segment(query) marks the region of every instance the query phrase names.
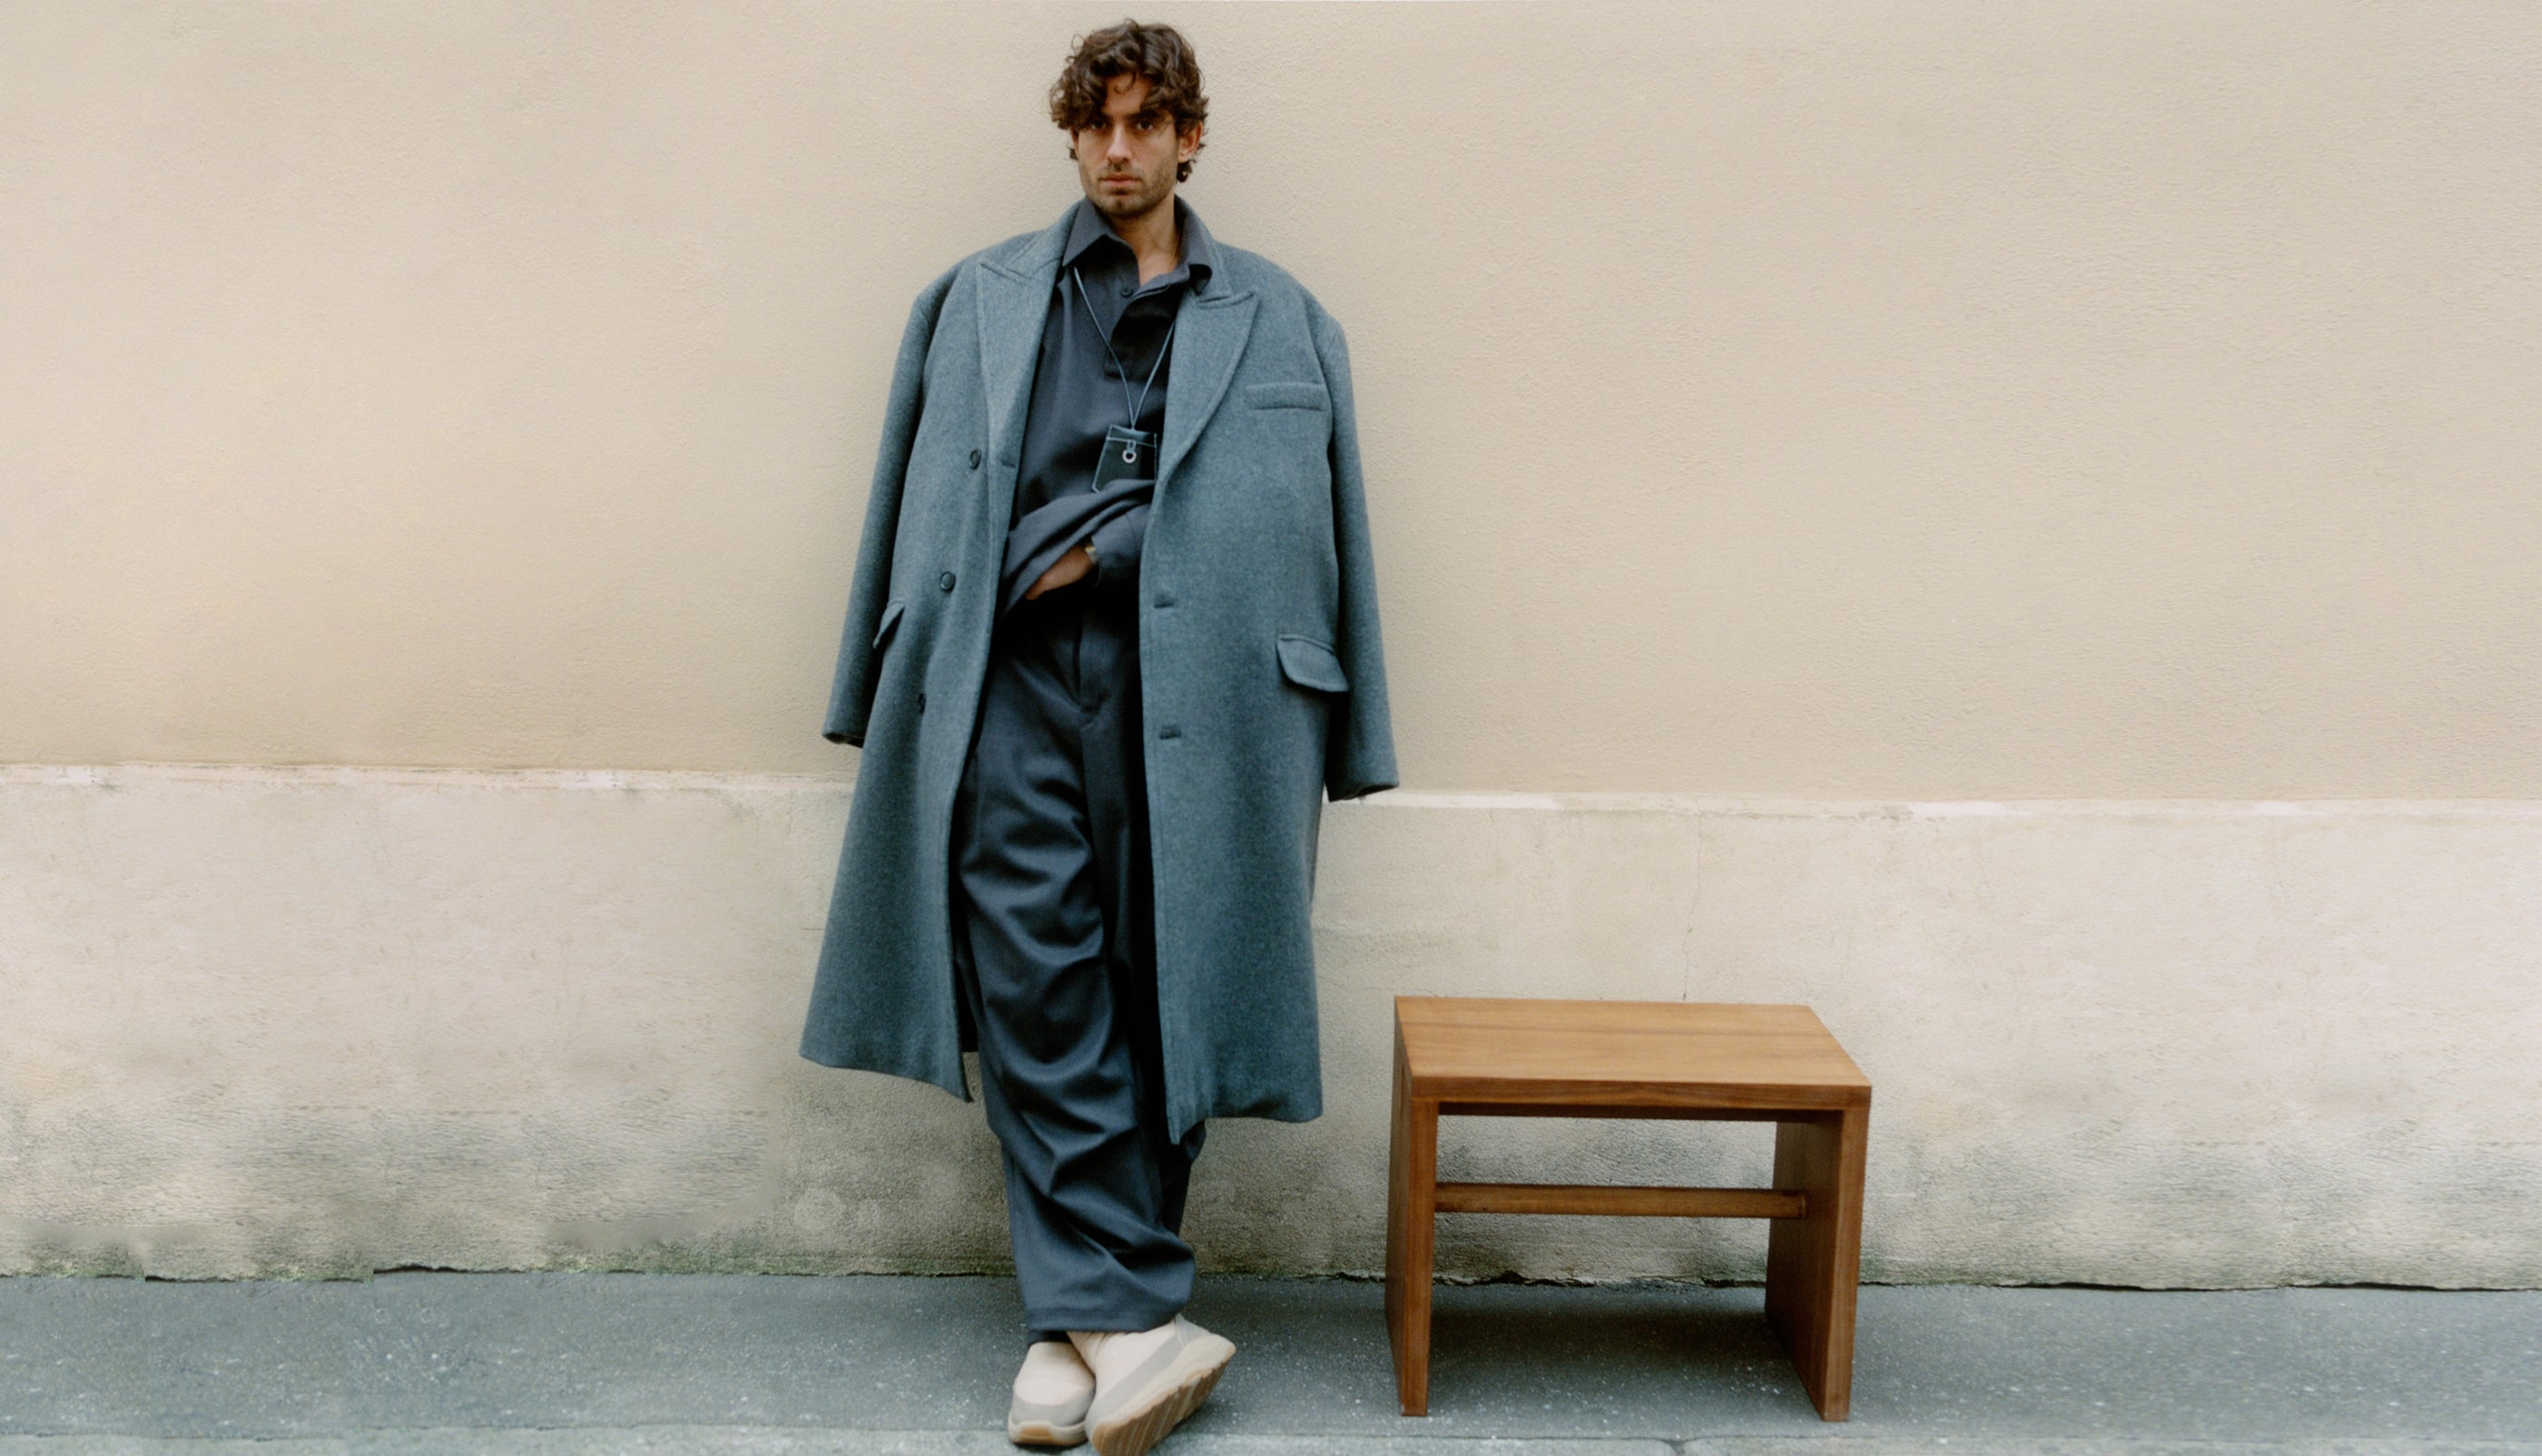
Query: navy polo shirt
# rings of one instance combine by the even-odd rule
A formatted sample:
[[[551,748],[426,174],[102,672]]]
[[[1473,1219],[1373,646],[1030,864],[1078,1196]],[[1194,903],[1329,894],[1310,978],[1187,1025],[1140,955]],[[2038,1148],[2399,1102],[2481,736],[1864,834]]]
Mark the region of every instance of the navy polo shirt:
[[[1076,203],[1042,332],[1023,437],[1020,473],[1009,525],[1056,498],[1090,489],[1105,432],[1116,424],[1130,423],[1160,438],[1170,372],[1168,334],[1185,292],[1214,268],[1210,236],[1179,196],[1173,200],[1181,247],[1179,265],[1141,286],[1136,256],[1090,201]]]

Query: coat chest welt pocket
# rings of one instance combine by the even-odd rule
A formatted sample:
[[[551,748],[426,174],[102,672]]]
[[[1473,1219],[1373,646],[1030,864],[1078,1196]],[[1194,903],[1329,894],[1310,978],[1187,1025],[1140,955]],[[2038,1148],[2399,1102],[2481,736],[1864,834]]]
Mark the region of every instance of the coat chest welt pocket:
[[[1328,644],[1301,635],[1284,633],[1277,637],[1277,653],[1283,675],[1298,686],[1316,692],[1336,693],[1348,692],[1349,685],[1338,657]]]
[[[1247,406],[1259,409],[1289,409],[1329,410],[1329,398],[1322,384],[1310,382],[1265,382],[1245,386],[1242,394]]]

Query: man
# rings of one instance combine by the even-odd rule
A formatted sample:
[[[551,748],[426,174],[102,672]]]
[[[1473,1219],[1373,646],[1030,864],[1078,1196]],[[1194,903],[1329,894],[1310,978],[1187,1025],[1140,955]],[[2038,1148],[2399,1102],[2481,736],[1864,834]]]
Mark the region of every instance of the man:
[[[1302,286],[1266,259],[1217,242],[1175,191],[1203,143],[1207,105],[1190,45],[1171,28],[1126,23],[1082,38],[1050,96],[1053,120],[1070,135],[1084,197],[1054,224],[968,256],[919,295],[898,357],[829,710],[826,736],[864,750],[801,1050],[813,1061],[922,1078],[967,1098],[960,1053],[977,1047],[983,1107],[1003,1149],[1009,1226],[1029,1336],[1008,1425],[1011,1439],[1136,1456],[1201,1403],[1234,1348],[1182,1317],[1195,1266],[1179,1230],[1191,1165],[1216,1115],[1306,1121],[1321,1111],[1308,911],[1320,797],[1351,798],[1396,784],[1343,334]]]

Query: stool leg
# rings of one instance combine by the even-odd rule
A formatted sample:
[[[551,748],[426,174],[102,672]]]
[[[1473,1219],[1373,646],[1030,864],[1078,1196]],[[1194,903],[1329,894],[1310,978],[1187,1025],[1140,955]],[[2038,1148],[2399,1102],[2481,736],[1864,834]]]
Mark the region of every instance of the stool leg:
[[[1860,1246],[1860,1224],[1867,1138],[1867,1109],[1852,1109],[1812,1121],[1780,1122],[1776,1141],[1774,1188],[1806,1193],[1808,1209],[1802,1218],[1774,1220],[1769,1236],[1765,1303],[1768,1317],[1824,1420],[1848,1420]]]
[[[1398,1028],[1395,1047],[1387,1224],[1386,1314],[1401,1413],[1408,1417],[1427,1415],[1434,1248],[1438,1103],[1411,1099],[1406,1056]]]

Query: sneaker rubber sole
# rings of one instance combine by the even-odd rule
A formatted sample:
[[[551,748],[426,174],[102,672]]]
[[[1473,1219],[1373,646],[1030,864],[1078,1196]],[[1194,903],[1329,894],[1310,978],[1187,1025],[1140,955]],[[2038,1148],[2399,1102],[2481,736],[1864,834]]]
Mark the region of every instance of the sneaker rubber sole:
[[[1206,1400],[1235,1353],[1234,1344],[1215,1334],[1205,1334],[1187,1343],[1150,1388],[1126,1409],[1110,1413],[1088,1430],[1097,1456],[1143,1456]]]
[[[1087,1438],[1085,1425],[1083,1420],[1070,1424],[1062,1424],[1044,1420],[1017,1420],[1010,1417],[1007,1429],[1009,1439],[1012,1444],[1048,1447],[1073,1447],[1084,1444]]]

